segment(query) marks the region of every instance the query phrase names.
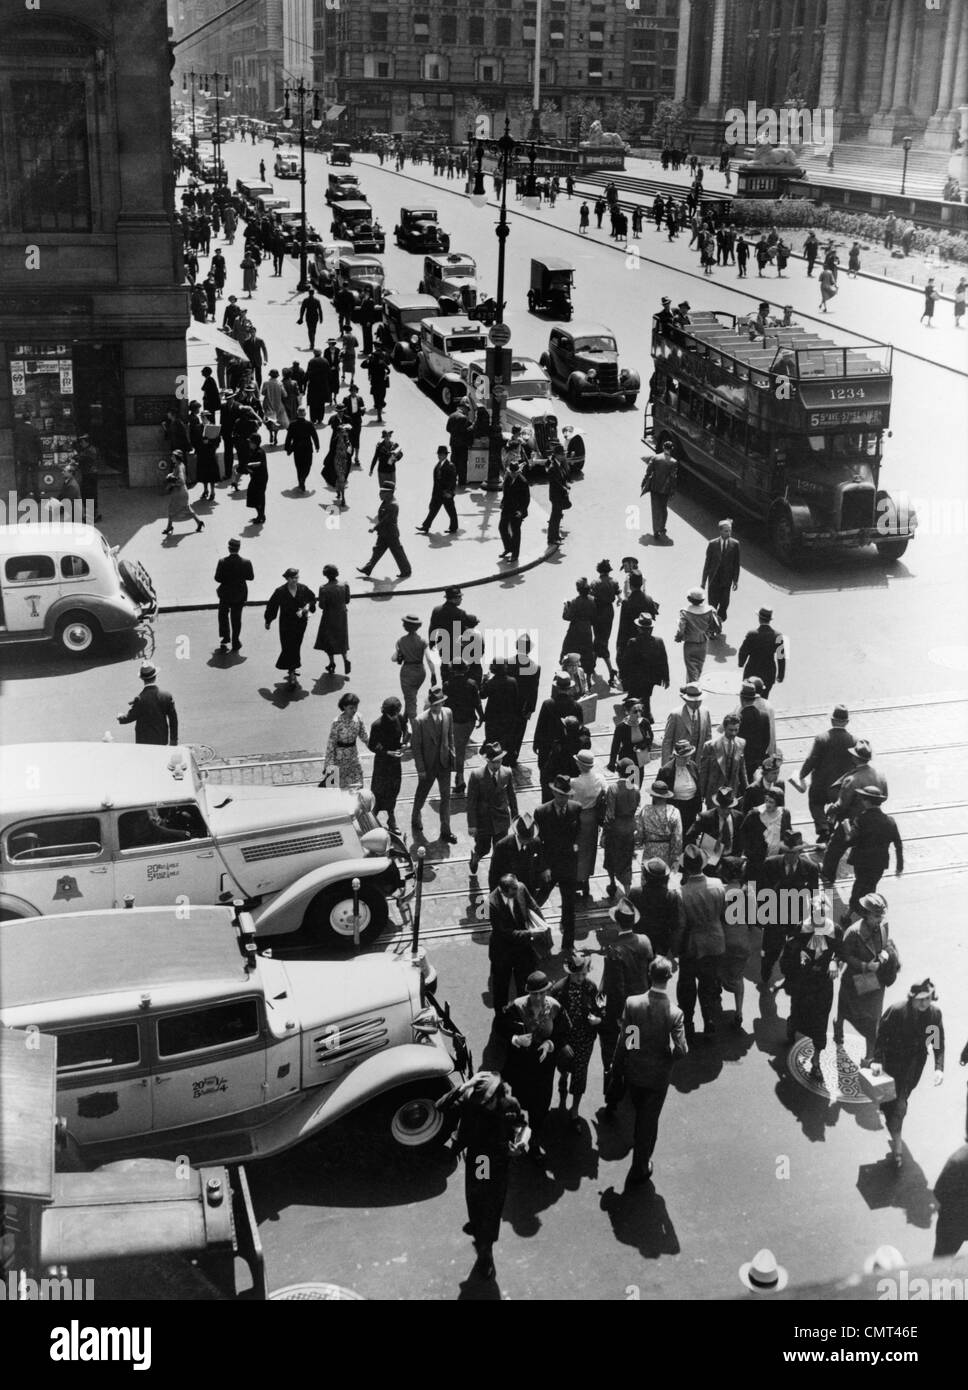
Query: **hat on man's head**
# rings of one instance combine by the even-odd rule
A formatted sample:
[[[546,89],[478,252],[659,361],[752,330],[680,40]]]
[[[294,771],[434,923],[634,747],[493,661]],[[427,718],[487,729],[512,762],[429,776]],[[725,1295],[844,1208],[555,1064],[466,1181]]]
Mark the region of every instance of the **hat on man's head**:
[[[556,776],[550,785],[553,793],[571,795],[571,782],[569,778],[563,774]]]
[[[585,769],[591,769],[594,765],[594,755],[591,750],[581,749],[575,755],[575,760],[579,766]]]
[[[485,742],[480,749],[481,755],[487,762],[498,758],[504,759],[504,750],[499,742],[494,741],[492,742]]]
[[[654,625],[654,619],[650,614],[642,613],[635,620],[634,626],[643,630],[651,630]]]
[[[687,845],[683,851],[682,860],[682,873],[698,874],[702,872],[706,862],[706,858],[703,852],[697,845]]]
[[[664,861],[658,858],[650,858],[643,866],[643,872],[649,878],[658,881],[662,881],[667,880],[670,876],[670,868]]]
[[[623,898],[613,907],[609,910],[608,915],[619,927],[627,929],[633,927],[640,919],[640,913],[630,900]]]
[[[849,719],[849,713],[847,708],[844,704],[839,704],[834,707],[831,716],[832,721],[839,723],[847,723]]]
[[[781,852],[799,852],[805,848],[802,833],[792,830],[781,832],[780,839]]]
[[[690,703],[698,703],[702,701],[703,697],[703,693],[701,689],[692,682],[680,688],[679,692],[685,702]]]
[[[740,691],[740,698],[744,701],[750,701],[756,699],[756,691],[754,686],[751,681],[744,680],[741,684]]]
[[[662,297],[661,302],[664,305],[671,305],[671,298],[667,297]]]
[[[409,614],[402,617],[402,624],[406,627],[416,628],[422,625],[422,621],[417,615]]]
[[[523,839],[531,839],[535,834],[535,827],[533,819],[529,812],[517,815],[513,823],[513,829],[518,838]]]
[[[689,740],[684,738],[676,741],[674,747],[675,754],[679,756],[691,756],[695,751],[695,747]]]
[[[157,671],[155,666],[150,663],[143,663],[140,668],[139,673],[141,679],[146,682],[155,680],[157,676]]]
[[[772,621],[773,615],[773,610],[769,608],[761,608],[758,613],[759,621],[768,623],[768,622]]]
[[[241,547],[241,541],[236,538],[230,538],[227,544],[230,551],[239,551]]]
[[[705,598],[704,590],[698,588],[693,588],[686,595],[688,603],[697,604],[704,602]]]
[[[564,672],[558,672],[553,679],[552,684],[552,688],[559,691],[571,691],[573,687],[573,683],[570,677]]]
[[[730,787],[723,787],[714,794],[712,799],[715,806],[719,809],[727,810],[735,807],[738,803],[738,799]]]
[[[850,755],[859,761],[869,763],[872,757],[872,748],[870,742],[862,739],[857,741],[849,750]]]
[[[677,307],[683,310],[690,310],[691,306],[688,301],[684,300],[679,303]]]
[[[923,980],[912,984],[909,989],[908,994],[909,999],[920,997],[925,997],[931,1000],[937,1000],[936,987],[929,977]]]
[[[876,786],[869,786],[855,789],[855,794],[862,797],[871,802],[877,804],[886,801],[888,795]]]
[[[444,703],[445,697],[443,690],[438,687],[431,687],[427,696],[427,708],[435,707]]]

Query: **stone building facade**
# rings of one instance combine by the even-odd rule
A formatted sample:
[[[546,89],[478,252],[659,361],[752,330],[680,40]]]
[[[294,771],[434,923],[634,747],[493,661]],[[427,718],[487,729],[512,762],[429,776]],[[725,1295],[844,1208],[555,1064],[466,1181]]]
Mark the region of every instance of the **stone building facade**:
[[[0,0],[0,491],[15,487],[12,432],[15,419],[29,414],[43,436],[45,457],[52,462],[67,455],[77,433],[89,432],[109,469],[131,485],[156,484],[165,409],[185,381],[188,298],[174,225],[167,11],[163,0],[61,0],[29,10],[21,0]]]

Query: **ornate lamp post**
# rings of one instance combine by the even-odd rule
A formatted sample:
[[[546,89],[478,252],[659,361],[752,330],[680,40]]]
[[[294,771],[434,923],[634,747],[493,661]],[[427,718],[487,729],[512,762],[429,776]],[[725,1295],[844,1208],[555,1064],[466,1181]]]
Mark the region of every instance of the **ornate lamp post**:
[[[903,154],[902,178],[900,192],[903,197],[905,192],[906,176],[909,155],[912,143],[912,136],[906,136],[902,138]]]
[[[223,180],[223,170],[221,154],[220,101],[231,96],[228,75],[215,71],[203,78],[204,89],[202,94],[208,97],[213,97],[215,102],[215,134],[214,138],[217,188],[221,187]]]
[[[284,95],[285,101],[283,125],[290,130],[294,123],[290,101],[295,100],[298,112],[300,143],[300,201],[301,217],[300,240],[300,279],[298,287],[301,291],[308,287],[307,236],[305,144],[306,128],[306,104],[308,98],[312,97],[311,124],[315,130],[319,130],[322,124],[319,93],[305,84],[301,77],[296,88],[286,89]]]
[[[192,70],[187,74],[183,74],[183,80],[182,87],[183,93],[190,92],[191,106],[191,165],[193,173],[197,173],[198,149],[196,126],[195,99],[196,87],[201,94],[203,87],[203,77]]]
[[[486,489],[495,491],[500,487],[503,444],[501,425],[501,407],[506,397],[502,371],[511,350],[507,347],[510,335],[504,327],[504,293],[506,244],[510,231],[507,215],[507,188],[513,154],[518,146],[510,135],[510,120],[506,117],[504,135],[495,143],[499,154],[498,168],[501,176],[501,194],[499,218],[495,231],[498,239],[498,256],[495,322],[490,335],[493,346],[488,353],[488,373],[490,384],[490,427]],[[479,140],[477,150],[477,167],[471,200],[477,206],[483,206],[486,201],[482,170],[483,142]]]

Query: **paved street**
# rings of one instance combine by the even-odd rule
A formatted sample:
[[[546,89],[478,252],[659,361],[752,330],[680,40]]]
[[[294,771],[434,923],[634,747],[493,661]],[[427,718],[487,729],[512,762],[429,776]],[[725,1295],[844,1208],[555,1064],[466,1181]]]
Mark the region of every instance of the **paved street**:
[[[956,1061],[968,1035],[968,950],[959,920],[968,867],[968,743],[964,441],[968,436],[968,334],[953,329],[948,305],[932,331],[919,326],[920,298],[899,285],[842,277],[835,315],[818,315],[816,284],[794,260],[785,278],[737,280],[731,267],[705,282],[686,234],[672,245],[648,223],[635,259],[601,233],[577,236],[578,200],[560,199],[556,210],[512,211],[506,291],[514,351],[536,357],[547,345],[550,321],[526,312],[530,256],[559,255],[575,264],[575,320],[606,324],[616,335],[624,362],[649,381],[649,325],[662,295],[738,314],[767,297],[846,346],[876,339],[895,344],[893,406],[883,485],[916,498],[922,526],[902,561],[887,567],[874,552],[812,558],[796,571],[782,568],[755,527],[737,523],[744,567],[721,645],[712,651],[702,681],[714,722],[738,702],[737,647],[764,604],[787,637],[788,677],[773,693],[789,776],[839,700],[852,709],[851,730],[871,739],[908,852],[908,873],[883,883],[904,968],[888,1000],[902,999],[911,980],[929,975],[937,982],[949,1035],[948,1077],[939,1091],[926,1079],[912,1101],[905,1132],[910,1157],[900,1181],[887,1175],[884,1125],[872,1105],[828,1105],[788,1074],[783,1043],[789,1000],[781,993],[774,1006],[748,985],[744,1029],[678,1068],[656,1149],[656,1188],[623,1195],[631,1121],[600,1127],[601,1065],[596,1051],[580,1135],[554,1130],[547,1176],[517,1164],[497,1255],[498,1287],[466,1282],[474,1254],[464,1234],[463,1173],[442,1160],[387,1152],[363,1117],[250,1173],[273,1285],[326,1278],[373,1298],[619,1299],[640,1296],[723,1298],[738,1293],[737,1267],[765,1244],[801,1283],[848,1273],[885,1242],[917,1261],[932,1251],[931,1182],[963,1136],[965,1074]],[[444,413],[413,381],[394,375],[385,419],[405,451],[400,484],[403,542],[414,564],[413,580],[374,588],[352,571],[367,555],[377,487],[365,474],[380,427],[370,415],[364,433],[364,474],[353,472],[338,529],[327,525],[329,495],[315,471],[311,497],[293,496],[291,469],[281,450],[271,453],[267,527],[257,533],[225,484],[200,536],[183,524],[170,545],[163,542],[164,494],[105,492],[103,533],[156,577],[162,609],[148,650],[178,707],[183,740],[197,746],[218,780],[314,781],[340,692],[355,689],[367,723],[399,683],[390,657],[404,614],[415,610],[426,622],[444,584],[472,582],[465,599],[485,630],[533,630],[545,688],[561,651],[563,604],[600,559],[636,554],[661,611],[655,630],[669,645],[673,684],[653,702],[660,728],[685,674],[672,632],[725,505],[691,484],[672,499],[669,546],[655,545],[640,497],[644,389],[635,410],[574,411],[559,398],[558,421],[581,427],[588,447],[585,480],[574,484],[569,536],[560,552],[545,551],[546,486],[536,483],[518,573],[501,577],[493,500],[473,489],[457,501],[463,535],[427,540],[413,531],[427,500],[435,446],[444,440]],[[290,563],[315,587],[323,564],[335,561],[350,584],[351,678],[326,676],[309,627],[300,691],[284,692],[273,664],[279,647],[254,606],[245,613],[242,653],[219,656],[212,570],[233,533],[257,570],[253,598],[263,600]],[[22,649],[3,673],[5,741],[132,738],[114,719],[137,692],[140,650],[132,642],[77,664],[41,647]],[[430,845],[424,930],[442,987],[480,1060],[490,1023],[485,936],[478,914],[487,877],[469,880],[466,821],[458,802],[457,846]],[[353,163],[387,233],[387,286],[415,292],[423,263],[391,243],[400,205],[434,201],[454,249],[476,255],[484,289],[495,291],[495,206],[474,210],[456,180],[435,179],[426,167],[400,175],[362,155]],[[307,358],[305,331],[296,327],[298,262],[274,280],[266,261],[249,312],[268,345],[270,368]],[[224,146],[229,178],[257,176],[260,157],[272,168],[269,144]],[[323,156],[307,155],[309,218],[328,236]],[[605,755],[620,698],[600,684],[594,752]],[[592,947],[607,904],[601,872],[580,934]],[[522,757],[521,804],[536,805],[538,778],[529,742]],[[241,294],[241,241],[226,249],[230,293]],[[790,794],[793,821],[809,834],[806,797]],[[244,770],[253,754],[281,763],[274,772]],[[412,762],[405,763],[401,807],[413,796]],[[327,301],[321,337],[336,323]],[[297,184],[276,185],[297,204]]]

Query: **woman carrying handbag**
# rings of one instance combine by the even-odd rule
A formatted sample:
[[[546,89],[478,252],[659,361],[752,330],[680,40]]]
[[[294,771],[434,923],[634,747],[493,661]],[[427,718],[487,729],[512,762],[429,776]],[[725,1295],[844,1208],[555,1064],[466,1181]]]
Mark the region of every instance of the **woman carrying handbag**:
[[[843,1025],[846,1020],[864,1037],[865,1049],[862,1067],[869,1065],[873,1055],[876,1036],[882,1013],[885,988],[896,980],[900,965],[898,953],[888,934],[887,903],[881,894],[867,894],[858,904],[864,916],[846,931],[840,945],[840,954],[846,964],[841,979],[837,1013],[833,1032],[834,1044],[843,1045]]]

